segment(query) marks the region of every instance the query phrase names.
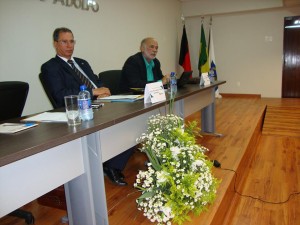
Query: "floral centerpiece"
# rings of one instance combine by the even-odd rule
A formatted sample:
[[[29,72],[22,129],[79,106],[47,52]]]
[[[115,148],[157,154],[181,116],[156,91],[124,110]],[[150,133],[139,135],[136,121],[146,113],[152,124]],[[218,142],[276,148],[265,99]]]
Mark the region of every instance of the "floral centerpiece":
[[[216,191],[219,181],[212,174],[211,169],[213,165],[204,153],[209,149],[197,144],[196,143],[196,134],[199,130],[195,121],[185,125],[183,119],[173,114],[164,116],[160,115],[153,116],[149,118],[147,132],[137,139],[137,142],[142,144],[140,150],[147,154],[149,161],[146,171],[139,171],[134,186],[142,192],[141,196],[136,200],[138,207],[150,221],[159,224],[169,224],[174,223],[181,224],[185,221],[190,219],[188,214],[192,212],[198,215],[207,208],[208,204],[212,203],[216,196]]]

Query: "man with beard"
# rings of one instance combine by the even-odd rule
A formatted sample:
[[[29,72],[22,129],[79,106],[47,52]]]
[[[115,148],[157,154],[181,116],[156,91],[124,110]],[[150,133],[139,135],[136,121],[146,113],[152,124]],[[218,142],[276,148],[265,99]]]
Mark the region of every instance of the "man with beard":
[[[120,89],[124,92],[128,92],[132,90],[129,88],[144,88],[147,83],[155,82],[161,80],[164,86],[169,82],[170,75],[163,75],[161,70],[161,66],[159,61],[156,57],[158,50],[158,43],[155,39],[151,37],[147,37],[141,41],[140,51],[134,55],[130,56],[126,61],[123,67],[122,72],[122,76],[120,84]]]

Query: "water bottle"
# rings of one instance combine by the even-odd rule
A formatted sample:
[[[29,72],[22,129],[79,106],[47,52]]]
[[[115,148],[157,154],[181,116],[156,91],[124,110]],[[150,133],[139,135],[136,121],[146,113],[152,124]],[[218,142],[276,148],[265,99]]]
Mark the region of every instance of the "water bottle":
[[[171,72],[170,77],[170,91],[171,95],[175,95],[177,92],[177,80],[176,76],[174,72]]]
[[[93,119],[93,112],[91,104],[91,97],[89,91],[87,91],[87,87],[85,85],[81,85],[83,86],[80,86],[80,91],[78,95],[78,103],[81,120],[85,121]]]

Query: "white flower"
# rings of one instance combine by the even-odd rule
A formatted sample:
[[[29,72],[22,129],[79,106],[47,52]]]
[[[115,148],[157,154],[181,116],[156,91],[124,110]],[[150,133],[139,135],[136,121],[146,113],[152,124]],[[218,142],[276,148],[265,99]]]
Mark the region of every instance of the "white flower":
[[[164,171],[158,171],[157,173],[156,171],[157,181],[158,183],[162,183],[166,181],[167,179],[167,175],[169,174]]]
[[[177,158],[177,156],[180,152],[181,151],[180,148],[176,147],[178,146],[174,146],[170,148],[171,151],[174,157]]]
[[[192,171],[196,171],[197,169],[198,168],[202,166],[204,164],[202,160],[195,160],[192,164]]]
[[[162,207],[162,210],[165,216],[166,215],[169,219],[172,215],[172,211],[170,207]]]
[[[155,222],[160,225],[166,224],[170,225],[173,218],[178,219],[183,216],[187,216],[188,210],[180,211],[180,205],[194,212],[204,209],[211,201],[207,202],[207,199],[213,199],[216,192],[216,179],[212,176],[210,166],[212,164],[207,163],[204,154],[208,149],[200,145],[194,144],[196,142],[193,136],[188,137],[189,134],[185,132],[183,119],[175,115],[165,115],[167,116],[156,115],[149,118],[147,131],[140,136],[137,140],[141,145],[140,150],[148,154],[150,163],[147,163],[147,171],[139,171],[134,186],[142,191],[147,198],[137,199],[137,207],[151,222]],[[172,206],[177,203],[177,207]]]

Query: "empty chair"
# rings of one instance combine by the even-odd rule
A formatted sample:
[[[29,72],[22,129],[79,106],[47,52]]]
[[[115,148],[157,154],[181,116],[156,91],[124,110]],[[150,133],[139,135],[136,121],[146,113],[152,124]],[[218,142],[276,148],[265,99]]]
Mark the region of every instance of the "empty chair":
[[[108,71],[104,71],[99,73],[99,78],[103,84],[103,86],[109,88],[112,95],[122,94],[119,88],[121,77],[122,70],[108,70]]]
[[[0,99],[2,107],[1,106],[0,115],[0,121],[9,119],[19,117],[22,115],[23,109],[24,108],[28,93],[29,89],[29,84],[25,82],[17,81],[6,81],[4,82],[0,82]]]
[[[25,105],[29,89],[29,84],[25,82],[17,81],[7,81],[3,82],[0,82],[0,101],[2,102],[2,106],[0,112],[0,121],[8,120],[9,119],[16,118],[21,116]],[[26,224],[34,224],[34,218],[32,214],[32,213],[19,209],[18,209],[9,214],[9,215],[14,216],[25,219]]]

